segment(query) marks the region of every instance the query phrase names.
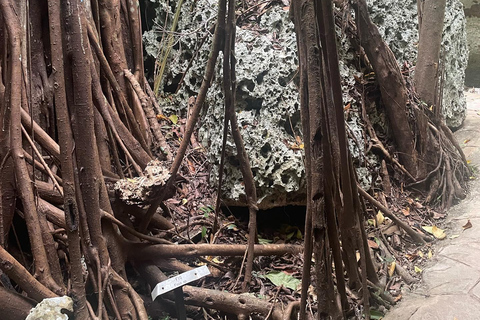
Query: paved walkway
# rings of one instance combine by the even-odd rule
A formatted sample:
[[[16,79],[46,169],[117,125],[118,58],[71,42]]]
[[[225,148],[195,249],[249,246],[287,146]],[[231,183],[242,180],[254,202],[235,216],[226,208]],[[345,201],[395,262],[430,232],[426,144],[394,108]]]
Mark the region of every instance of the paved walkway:
[[[436,252],[430,264],[423,270],[423,280],[419,287],[410,293],[406,293],[400,303],[385,316],[384,320],[480,320],[480,171],[476,172],[477,179],[471,182],[469,194],[466,199],[449,211],[447,219],[447,239],[438,242]],[[467,93],[467,99],[468,107],[466,120],[463,127],[455,133],[457,139],[464,149],[465,155],[478,170],[480,170],[480,93]],[[466,224],[469,219],[473,227],[464,231],[462,226]],[[448,239],[452,235],[460,235],[454,239]]]

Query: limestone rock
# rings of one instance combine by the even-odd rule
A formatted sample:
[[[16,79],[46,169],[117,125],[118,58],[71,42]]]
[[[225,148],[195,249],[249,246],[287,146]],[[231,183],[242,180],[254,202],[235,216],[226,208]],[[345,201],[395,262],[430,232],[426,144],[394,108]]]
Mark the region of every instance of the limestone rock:
[[[61,311],[64,309],[73,312],[73,301],[69,296],[59,297],[49,298],[42,300],[35,308],[31,309],[30,313],[25,320],[67,320],[69,319],[68,315],[62,313]]]
[[[260,208],[268,208],[290,204],[303,204],[305,197],[304,172],[302,142],[298,140],[301,135],[298,92],[294,80],[297,70],[296,40],[293,25],[289,19],[288,12],[280,7],[275,7],[263,15],[256,30],[237,28],[236,58],[237,98],[236,111],[246,148],[250,158],[252,170],[255,177]],[[221,82],[221,74],[222,57],[220,53],[216,75],[206,99],[207,115],[203,119],[199,133],[200,141],[208,151],[214,167],[211,178],[215,182],[218,174],[219,156],[221,148],[224,109]],[[185,1],[178,29],[183,34],[180,38],[181,48],[198,48],[198,39],[203,37],[216,18],[216,0],[195,1],[195,9],[191,10],[193,1]],[[173,103],[166,99],[161,105],[165,112],[178,112],[185,109],[189,97],[197,92],[203,78],[206,61],[211,47],[211,36],[199,50],[199,59],[195,59],[185,76],[184,85],[178,94],[173,97]],[[225,171],[224,195],[230,205],[244,205],[244,189],[233,140],[229,138],[227,146],[227,163]],[[193,52],[173,50],[173,61],[169,66],[169,74],[165,84],[167,87],[175,83],[175,77],[186,69]],[[146,45],[147,52],[155,52],[157,44],[153,41],[152,45]],[[150,32],[143,39],[151,39],[155,36]]]
[[[467,36],[469,51],[469,60],[467,69],[466,74],[465,84],[470,87],[480,88],[480,34],[478,31],[480,27],[480,4],[475,0],[461,0],[464,5],[464,9],[467,20],[466,26],[467,32]]]
[[[272,6],[260,17],[254,27],[237,27],[236,57],[237,97],[236,112],[256,183],[260,208],[268,208],[290,204],[303,204],[305,200],[305,188],[300,116],[298,91],[296,86],[297,58],[295,33],[287,10],[280,6]],[[163,84],[165,98],[160,103],[164,112],[185,114],[189,97],[196,95],[201,83],[211,46],[212,37],[209,30],[215,22],[217,0],[185,0],[180,17],[175,45],[172,50]],[[456,128],[462,123],[465,112],[465,100],[463,96],[463,82],[467,56],[463,10],[458,0],[448,0],[444,38],[445,72],[444,106],[448,124]],[[399,1],[381,0],[369,0],[373,22],[378,24],[381,32],[395,54],[400,64],[405,62],[414,63],[416,56],[417,27],[416,0]],[[222,71],[222,56],[220,52],[216,74],[205,103],[205,111],[199,131],[200,140],[210,156],[213,167],[211,178],[214,183],[217,178],[222,136],[224,107],[221,83]],[[229,205],[245,205],[243,184],[233,141],[230,136],[227,145],[227,164],[225,170],[224,197]],[[347,119],[348,127],[357,142],[349,144],[352,155],[359,157],[365,148],[358,108],[345,89],[344,94],[344,104],[352,102],[352,111]],[[348,61],[356,59],[349,50],[349,42],[342,38],[339,42],[340,67],[344,86],[355,81],[353,75],[358,72],[350,67]],[[146,52],[156,56],[159,49],[158,41],[163,35],[157,31],[148,31],[144,36]],[[171,19],[175,9],[161,1],[154,0],[159,3],[155,24],[163,25],[167,11]],[[357,168],[361,183],[367,186],[373,182],[366,168]],[[177,94],[169,94],[175,92],[184,72],[183,84]]]
[[[463,123],[466,112],[466,101],[463,93],[465,78],[465,71],[468,61],[468,51],[466,33],[466,21],[462,4],[459,0],[447,0],[444,25],[443,44],[444,81],[443,98],[443,109],[448,127],[457,128]],[[417,55],[418,32],[417,1],[413,0],[400,1],[382,0],[367,0],[372,20],[379,27],[379,31],[392,50],[400,64],[405,62],[414,63]]]

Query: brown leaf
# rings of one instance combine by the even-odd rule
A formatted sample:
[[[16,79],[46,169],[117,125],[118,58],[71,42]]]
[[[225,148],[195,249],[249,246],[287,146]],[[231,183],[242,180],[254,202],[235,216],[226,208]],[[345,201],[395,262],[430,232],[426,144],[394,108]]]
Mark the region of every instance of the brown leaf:
[[[406,254],[405,256],[408,260],[412,261],[418,258],[419,257],[418,254],[414,253],[412,254]]]
[[[195,167],[193,163],[193,162],[188,159],[187,158],[188,167],[190,174],[194,174],[196,170],[195,171]]]
[[[416,201],[415,200],[414,204],[417,209],[422,209],[424,206],[420,203]]]
[[[398,281],[399,282],[396,282],[389,286],[389,290],[400,290],[402,283]]]
[[[390,226],[383,231],[384,235],[389,236],[390,236],[395,233],[399,233],[400,232],[398,226],[394,225],[392,225]]]
[[[463,226],[463,230],[465,230],[471,228],[472,228],[472,225],[469,219],[466,224]]]
[[[445,214],[441,213],[439,213],[435,211],[432,210],[433,215],[433,219],[436,219],[437,220],[445,217]]]
[[[408,206],[406,209],[402,209],[402,214],[403,212],[404,216],[409,216],[410,214],[410,209]]]
[[[378,249],[379,247],[377,243],[375,241],[368,239],[367,241],[370,248],[374,249]]]

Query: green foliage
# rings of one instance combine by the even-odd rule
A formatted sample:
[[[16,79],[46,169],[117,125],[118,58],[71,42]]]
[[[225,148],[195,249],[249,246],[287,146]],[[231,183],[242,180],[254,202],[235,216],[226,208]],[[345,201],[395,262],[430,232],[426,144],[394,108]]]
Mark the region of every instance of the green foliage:
[[[281,271],[271,271],[265,275],[267,279],[271,281],[274,285],[279,286],[283,285],[284,287],[289,288],[293,290],[297,290],[301,284],[301,281],[286,273]]]

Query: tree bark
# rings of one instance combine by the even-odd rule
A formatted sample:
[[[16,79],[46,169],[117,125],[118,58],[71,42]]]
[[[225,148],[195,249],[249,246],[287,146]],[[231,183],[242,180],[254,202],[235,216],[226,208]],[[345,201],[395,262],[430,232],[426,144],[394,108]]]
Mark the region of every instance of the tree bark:
[[[360,40],[360,44],[364,49],[367,56],[371,63],[376,75],[383,101],[392,131],[392,135],[397,145],[401,161],[412,175],[417,178],[418,176],[417,169],[418,155],[414,143],[414,134],[409,121],[409,115],[407,111],[407,96],[406,85],[394,54],[382,38],[377,28],[370,19],[366,2],[365,0],[355,0],[352,5],[356,11],[356,23]]]
[[[436,111],[440,107],[439,103],[441,99],[438,95],[438,89],[440,76],[439,71],[439,62],[441,51],[442,38],[445,12],[446,0],[425,0],[423,4],[422,17],[422,23],[419,27],[419,35],[420,39],[418,49],[417,62],[414,75],[415,79],[415,88],[421,100],[425,102],[429,106],[433,105]]]
[[[64,54],[62,42],[63,37],[62,33],[61,12],[60,2],[49,0],[48,6],[49,12],[49,20],[52,56],[56,57],[52,61],[53,72],[55,102],[60,149],[60,153],[63,182],[63,194],[64,216],[62,220],[67,231],[67,235],[70,258],[70,273],[72,281],[72,298],[75,304],[74,315],[77,319],[88,319],[88,314],[86,304],[86,299],[85,284],[83,279],[82,254],[80,246],[80,228],[78,207],[76,197],[74,167],[73,163],[74,141],[71,125],[69,119],[69,114],[65,89]]]

